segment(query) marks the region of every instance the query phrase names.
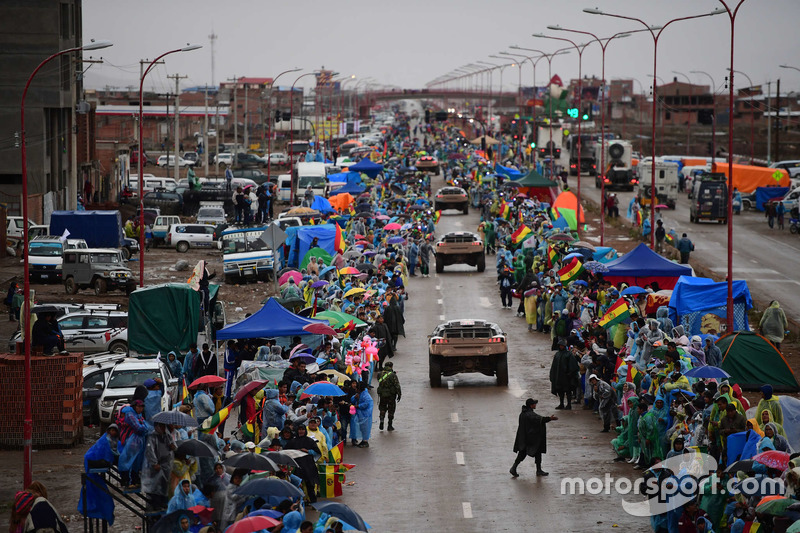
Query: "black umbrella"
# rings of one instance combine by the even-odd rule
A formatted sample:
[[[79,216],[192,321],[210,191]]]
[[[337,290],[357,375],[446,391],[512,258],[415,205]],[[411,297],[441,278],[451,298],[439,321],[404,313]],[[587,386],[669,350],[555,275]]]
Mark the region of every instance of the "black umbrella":
[[[235,455],[225,460],[224,465],[236,468],[243,468],[249,470],[271,471],[276,472],[281,469],[272,461],[265,456],[249,452],[239,454]]]
[[[204,457],[215,458],[219,455],[206,443],[196,439],[188,439],[180,442],[175,451],[175,455],[184,455],[196,457]]]
[[[360,515],[344,504],[330,501],[318,501],[310,504],[319,511],[330,515],[341,520],[359,531],[368,532],[368,527],[363,519]]]
[[[248,495],[264,497],[275,496],[289,498],[299,498],[303,497],[303,492],[299,489],[290,483],[281,479],[273,478],[259,478],[243,484],[233,492],[237,495]]]
[[[182,427],[197,427],[198,425],[196,419],[180,411],[175,410],[173,411],[168,411],[160,412],[153,416],[152,421],[154,423],[159,423]]]
[[[274,451],[264,453],[264,455],[277,464],[280,465],[291,466],[289,467],[299,468],[299,466],[293,458],[286,454],[282,452]]]
[[[362,272],[372,272],[377,270],[376,266],[370,263],[361,263],[356,265],[356,269]]]
[[[424,211],[430,208],[427,206],[419,204],[415,204],[408,207],[409,210],[420,211]]]
[[[196,516],[192,511],[185,509],[181,509],[165,515],[160,519],[149,529],[150,533],[171,533],[180,529],[180,521],[183,516],[187,516],[190,520],[190,526],[194,524],[197,520]]]
[[[735,462],[726,468],[725,473],[729,473],[734,474],[740,471],[747,473],[753,471],[754,460],[741,460]]]
[[[285,299],[281,298],[277,301],[286,308],[292,309],[293,308],[305,304],[305,299],[298,297],[293,297]]]

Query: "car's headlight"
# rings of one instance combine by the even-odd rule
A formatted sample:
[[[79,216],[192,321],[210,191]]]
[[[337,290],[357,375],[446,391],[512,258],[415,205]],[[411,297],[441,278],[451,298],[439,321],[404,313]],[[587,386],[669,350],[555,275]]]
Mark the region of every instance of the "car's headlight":
[[[101,400],[100,403],[101,407],[108,408],[109,408],[113,407],[114,403],[114,401],[112,400]]]
[[[63,266],[62,264],[57,264],[56,266],[55,264],[55,269],[58,270],[62,270]]]
[[[102,273],[103,277],[110,277],[110,273],[107,271],[105,271]]]

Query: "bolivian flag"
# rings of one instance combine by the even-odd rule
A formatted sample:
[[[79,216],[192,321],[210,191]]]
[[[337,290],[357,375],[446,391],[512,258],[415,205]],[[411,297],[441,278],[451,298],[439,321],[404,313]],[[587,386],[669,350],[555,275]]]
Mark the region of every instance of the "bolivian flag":
[[[555,248],[552,244],[548,244],[548,250],[547,254],[548,258],[548,265],[551,269],[553,265],[554,265],[558,258],[558,253]]]
[[[504,203],[500,210],[500,216],[506,220],[510,219],[511,211],[511,210],[510,206],[506,203]]]
[[[626,381],[630,383],[634,383],[638,387],[643,379],[644,375],[641,371],[636,368],[632,361],[628,365],[628,369]]]
[[[581,263],[576,256],[573,260],[557,272],[559,276],[562,283],[565,284],[570,282],[578,278],[578,277],[584,270],[582,263]]]
[[[330,465],[318,464],[318,469],[320,485],[320,496],[323,498],[334,498],[342,495],[342,487],[346,479],[343,472],[347,469],[340,469],[340,465]]]
[[[346,245],[342,230],[339,224],[335,224],[335,230],[334,247],[335,251],[341,254],[344,254],[346,247]]]
[[[512,241],[514,244],[518,244],[528,237],[533,232],[527,226],[523,224],[511,235]]]
[[[441,215],[441,211],[439,210],[437,210],[434,215],[434,223],[438,223]]]
[[[630,318],[631,310],[627,301],[623,298],[619,298],[608,310],[599,323],[602,327],[607,328],[624,321]]]
[[[182,405],[188,396],[189,398],[189,392],[186,383],[185,377],[181,377],[181,388],[179,394],[179,400],[176,405],[176,407]]]
[[[234,404],[229,404],[229,405],[221,409],[213,415],[205,419],[203,423],[200,425],[199,430],[205,433],[213,433],[218,427],[220,425],[226,421]]]
[[[328,455],[327,462],[336,464],[341,463],[343,456],[344,444],[344,440],[336,446],[332,448],[328,451]]]

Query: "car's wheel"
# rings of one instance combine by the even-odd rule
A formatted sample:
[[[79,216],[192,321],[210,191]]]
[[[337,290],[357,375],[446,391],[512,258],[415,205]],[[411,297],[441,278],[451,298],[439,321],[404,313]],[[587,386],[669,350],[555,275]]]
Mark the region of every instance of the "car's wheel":
[[[693,216],[690,212],[690,223],[695,223],[696,221],[694,215]]]
[[[748,200],[743,200],[742,205],[743,209],[746,210],[750,210],[752,207],[751,202]]]
[[[503,354],[497,357],[496,368],[497,386],[508,386],[508,375],[507,354]]]
[[[109,345],[108,350],[113,353],[119,353],[117,354],[127,353],[128,350],[126,341],[114,341]]]
[[[444,270],[444,262],[438,254],[436,256],[436,265],[435,270],[436,268],[436,273],[442,273]]]
[[[94,280],[93,285],[95,295],[99,295],[104,294],[107,290],[107,286],[106,281],[102,278],[99,277]]]
[[[485,255],[483,254],[478,258],[477,263],[477,268],[478,272],[484,272],[485,270]]]
[[[186,241],[182,241],[176,244],[176,250],[181,253],[186,253],[189,249],[189,245]]]
[[[78,291],[78,287],[75,282],[74,277],[70,276],[65,279],[64,284],[66,294],[75,295]]]
[[[129,248],[125,247],[124,246],[121,250],[123,256],[126,261],[129,261],[131,257],[131,253]]]
[[[791,234],[797,234],[798,232],[798,226],[794,224],[791,224],[789,230]]]
[[[441,387],[442,378],[441,373],[441,366],[438,357],[429,353],[429,376],[430,384],[431,388],[437,388]]]
[[[465,205],[462,210],[464,215],[467,215],[469,212],[469,206],[467,205]]]

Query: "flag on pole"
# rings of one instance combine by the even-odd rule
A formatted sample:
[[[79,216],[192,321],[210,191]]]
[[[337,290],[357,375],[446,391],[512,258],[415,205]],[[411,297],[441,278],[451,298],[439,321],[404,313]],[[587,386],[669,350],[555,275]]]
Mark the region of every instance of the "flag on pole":
[[[342,495],[342,487],[346,479],[345,474],[340,469],[338,465],[330,465],[318,464],[318,469],[320,485],[320,496],[324,498],[334,498]]]
[[[346,247],[346,245],[342,230],[339,224],[335,224],[335,229],[334,248],[339,254],[344,254]]]
[[[510,219],[511,211],[511,209],[508,203],[504,203],[500,210],[500,216],[506,220]]]
[[[198,429],[205,433],[214,433],[220,425],[226,421],[230,414],[233,404],[229,404],[229,405],[221,409],[213,415],[205,419]]]
[[[521,242],[526,238],[531,235],[532,231],[527,226],[523,224],[511,235],[512,242],[515,244],[519,244]]]
[[[624,297],[621,297],[609,308],[599,323],[602,327],[607,328],[624,321],[630,318],[631,312],[630,307]]]
[[[328,455],[327,462],[337,464],[341,463],[343,456],[344,444],[344,440],[337,445],[338,446],[333,447],[328,451]]]
[[[65,242],[70,234],[71,234],[67,228],[65,228],[60,238],[61,242]]]
[[[584,270],[582,263],[581,263],[576,256],[573,260],[557,272],[560,278],[561,282],[565,284],[570,282],[578,278],[578,277]]]
[[[643,372],[636,368],[632,361],[628,364],[628,368],[626,380],[627,382],[634,383],[638,388],[644,376]]]
[[[548,250],[547,254],[548,258],[548,265],[551,269],[556,262],[558,258],[558,253],[555,248],[552,244],[548,244]]]
[[[434,223],[438,223],[441,215],[441,210],[437,210],[434,215]]]

